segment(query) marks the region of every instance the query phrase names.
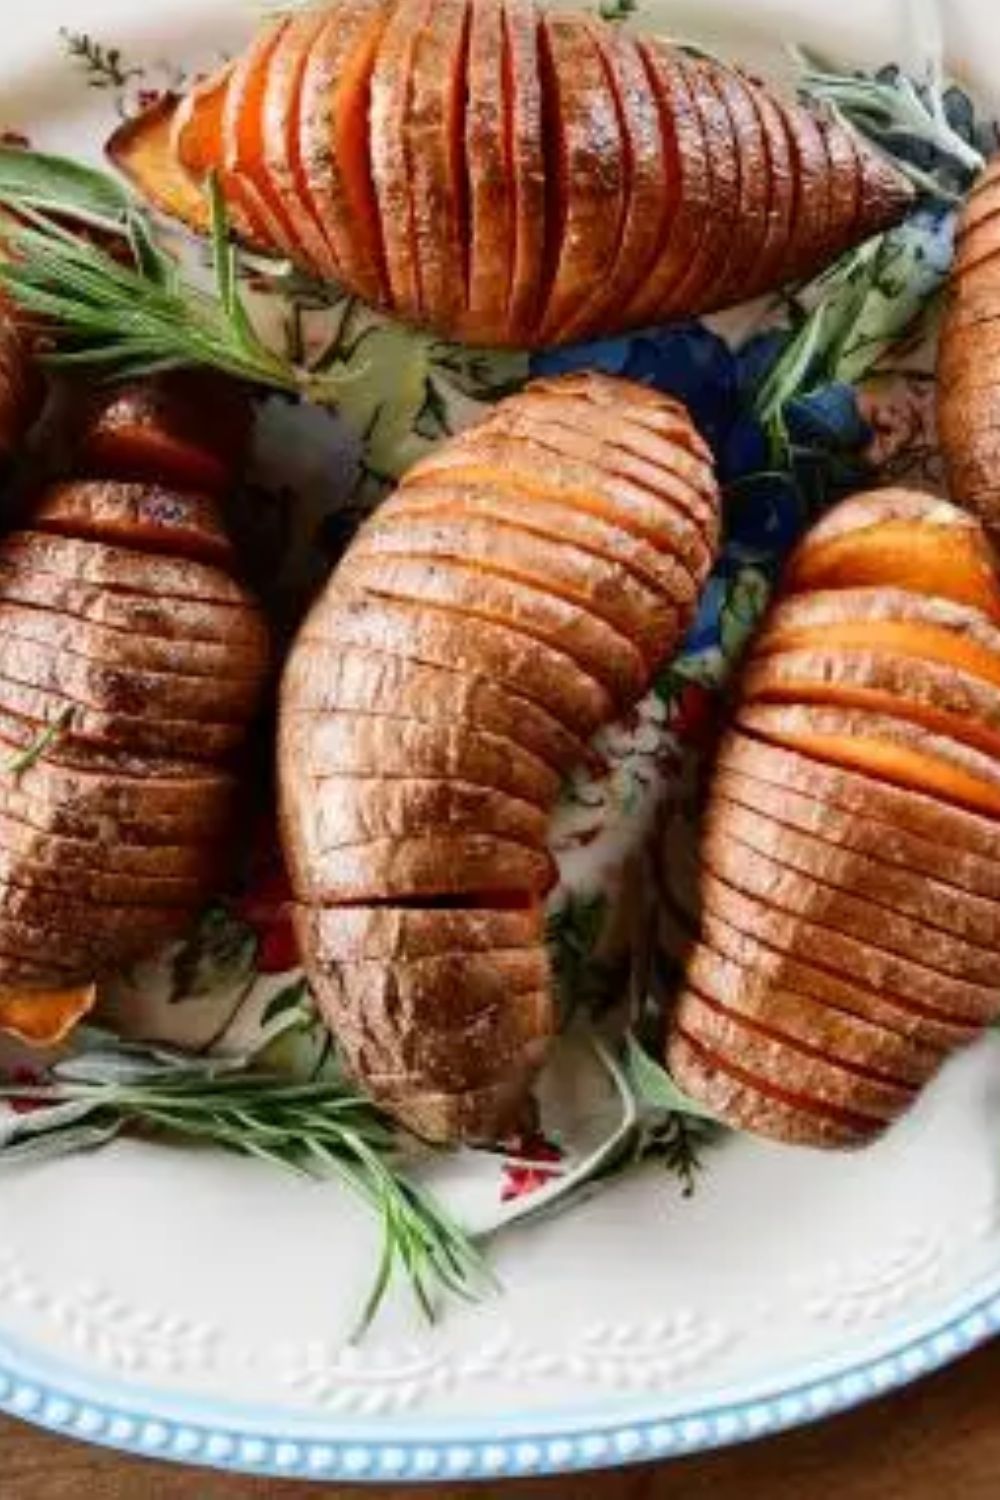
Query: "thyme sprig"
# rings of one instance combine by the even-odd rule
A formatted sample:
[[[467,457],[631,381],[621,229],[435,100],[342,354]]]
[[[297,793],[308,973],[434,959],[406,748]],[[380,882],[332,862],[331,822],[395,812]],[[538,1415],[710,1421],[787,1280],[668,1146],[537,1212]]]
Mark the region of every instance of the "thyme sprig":
[[[381,1223],[382,1245],[374,1280],[352,1335],[357,1338],[369,1327],[397,1275],[404,1276],[425,1318],[434,1322],[442,1296],[476,1299],[494,1282],[478,1246],[434,1196],[402,1170],[399,1161],[400,1136],[371,1103],[338,1077],[302,1082],[258,1071],[242,1060],[199,1058],[99,1037],[95,1045],[60,1062],[39,1083],[0,1083],[0,1098],[16,1107],[0,1117],[0,1166],[55,1157],[104,1144],[125,1131],[210,1142],[224,1149],[306,1175],[337,1178],[373,1210]]]

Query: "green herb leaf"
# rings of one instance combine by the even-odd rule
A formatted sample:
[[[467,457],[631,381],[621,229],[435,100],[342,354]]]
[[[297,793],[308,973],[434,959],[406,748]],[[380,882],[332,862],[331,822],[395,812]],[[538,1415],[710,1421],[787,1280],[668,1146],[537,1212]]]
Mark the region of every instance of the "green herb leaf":
[[[63,737],[71,723],[75,711],[72,705],[66,705],[54,720],[44,728],[26,748],[17,752],[0,765],[0,774],[12,776],[16,782],[24,773],[45,756],[46,752]]]
[[[67,158],[10,146],[0,146],[0,201],[12,209],[24,205],[120,229],[132,209],[132,201],[126,190],[114,177]]]

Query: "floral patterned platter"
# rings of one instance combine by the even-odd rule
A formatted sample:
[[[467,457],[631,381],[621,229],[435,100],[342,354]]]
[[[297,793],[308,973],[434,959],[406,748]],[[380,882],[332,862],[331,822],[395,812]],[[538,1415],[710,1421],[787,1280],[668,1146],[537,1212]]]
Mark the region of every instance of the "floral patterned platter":
[[[670,1173],[671,1145],[568,1215],[500,1231],[614,1143],[621,1103],[588,1046],[570,1032],[542,1085],[544,1137],[522,1142],[517,1158],[470,1153],[417,1166],[469,1228],[491,1231],[499,1294],[424,1326],[403,1297],[393,1300],[360,1345],[347,1338],[377,1252],[374,1224],[340,1187],[286,1177],[265,1164],[151,1142],[119,1141],[101,1152],[8,1169],[0,1186],[0,1407],[66,1434],[174,1460],[323,1479],[405,1480],[515,1475],[652,1459],[765,1433],[851,1405],[947,1361],[1000,1328],[1000,1041],[991,1037],[952,1064],[909,1119],[864,1155],[826,1156],[733,1137],[712,1145],[693,1194]],[[658,828],[667,887],[673,888],[691,802],[690,767],[710,738],[726,673],[764,605],[777,561],[814,507],[867,466],[937,480],[926,347],[907,347],[891,369],[853,384],[907,299],[934,289],[947,268],[950,216],[943,209],[917,218],[884,263],[832,377],[787,415],[806,458],[795,483],[763,471],[764,437],[742,398],[776,345],[768,328],[804,317],[796,301],[530,361],[533,370],[588,362],[654,382],[685,397],[713,445],[730,500],[729,541],[682,659],[631,718],[601,740],[602,769],[568,788],[553,837],[564,879],[554,900],[552,934],[561,974],[595,1004],[616,985],[638,854]],[[261,404],[254,470],[241,515],[250,566],[280,619],[330,564],[360,509],[419,452],[530,372],[527,358],[484,358],[412,338],[343,303],[302,296],[268,311],[313,358],[365,363],[338,416],[275,399]],[[95,157],[113,119],[238,44],[254,20],[239,0],[34,0],[0,47],[0,128],[41,148]],[[264,813],[236,888],[210,909],[189,942],[120,979],[105,1003],[136,1035],[190,1049],[260,1054],[271,1064],[314,1073],[328,1064],[284,917],[286,892]],[[969,131],[997,105],[989,81],[1000,74],[1000,41],[987,0],[948,0],[940,15],[915,0],[841,0],[834,15],[806,1],[639,0],[639,23],[708,45],[768,73],[788,72],[785,44],[794,40],[849,66],[896,65],[918,74],[936,47],[968,90],[947,95],[956,127]]]

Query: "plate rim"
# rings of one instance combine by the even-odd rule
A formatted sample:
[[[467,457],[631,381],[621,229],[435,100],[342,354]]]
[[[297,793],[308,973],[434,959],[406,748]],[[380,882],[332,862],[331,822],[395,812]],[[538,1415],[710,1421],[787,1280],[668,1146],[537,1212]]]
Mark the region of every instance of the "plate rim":
[[[895,1326],[851,1356],[837,1356],[704,1394],[687,1408],[667,1396],[623,1399],[604,1421],[592,1412],[554,1411],[551,1417],[515,1416],[489,1426],[485,1416],[436,1423],[404,1437],[402,1423],[382,1437],[370,1424],[328,1422],[277,1409],[236,1407],[229,1411],[210,1398],[191,1398],[102,1379],[99,1392],[86,1373],[56,1361],[47,1370],[32,1364],[9,1339],[0,1340],[0,1411],[49,1432],[131,1455],[260,1476],[375,1484],[539,1477],[656,1462],[766,1437],[842,1413],[899,1389],[950,1364],[1000,1334],[1000,1269],[970,1285],[944,1308]],[[94,1394],[80,1394],[79,1381],[86,1383]]]

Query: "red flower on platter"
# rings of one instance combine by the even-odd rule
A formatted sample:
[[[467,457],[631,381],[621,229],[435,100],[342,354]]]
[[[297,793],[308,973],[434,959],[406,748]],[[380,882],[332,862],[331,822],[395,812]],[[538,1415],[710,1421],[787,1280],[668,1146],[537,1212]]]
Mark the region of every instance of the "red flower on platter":
[[[254,839],[246,891],[234,902],[234,913],[252,928],[257,937],[256,969],[263,974],[281,973],[298,967],[300,959],[291,919],[292,893],[286,870],[279,850],[274,825],[268,820],[262,820]]]
[[[684,685],[671,705],[671,726],[678,738],[687,744],[697,747],[707,746],[712,743],[717,731],[720,709],[719,695],[713,691],[696,682],[689,682]]]
[[[11,1099],[7,1101],[12,1111],[16,1114],[27,1114],[48,1107],[52,1101],[40,1096],[38,1099],[28,1098]],[[44,1082],[43,1075],[27,1067],[21,1066],[13,1069],[9,1076],[9,1081],[14,1084],[22,1086],[38,1085]]]
[[[137,112],[141,113],[151,108],[160,101],[163,96],[163,91],[155,88],[143,87],[137,91],[135,98]]]
[[[510,1155],[519,1159],[516,1163],[510,1162],[504,1165],[501,1182],[501,1202],[508,1202],[529,1195],[545,1185],[558,1175],[550,1165],[561,1162],[563,1153],[559,1147],[539,1132],[528,1136],[516,1137],[507,1143],[506,1149]]]

